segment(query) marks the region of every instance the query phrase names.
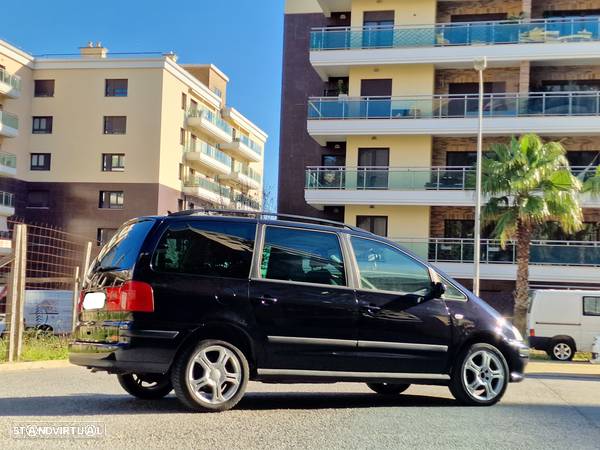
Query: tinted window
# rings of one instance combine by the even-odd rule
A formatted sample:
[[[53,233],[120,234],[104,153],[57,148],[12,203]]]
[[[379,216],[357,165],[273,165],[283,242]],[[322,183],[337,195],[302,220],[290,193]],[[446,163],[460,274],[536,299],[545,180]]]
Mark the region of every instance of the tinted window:
[[[336,234],[275,227],[267,227],[261,267],[261,274],[263,278],[338,286],[346,286],[346,280],[342,255],[339,240]]]
[[[442,298],[446,300],[466,300],[467,298],[456,286],[447,279],[443,277],[440,277],[442,282],[446,286],[446,291]]]
[[[363,289],[391,291],[406,293],[424,294],[431,288],[431,281],[428,268],[401,251],[391,246],[372,240],[353,237],[351,240],[360,273],[360,284]]]
[[[589,316],[600,316],[600,297],[583,297],[583,311],[584,315]]]
[[[104,268],[115,268],[112,270],[123,269],[132,269],[137,259],[140,248],[148,232],[153,225],[153,221],[146,220],[127,224],[120,228],[110,240],[106,246],[102,248],[95,262],[92,267],[92,271]]]
[[[205,221],[172,224],[162,237],[153,257],[153,267],[156,271],[219,277],[238,278],[249,278],[255,235],[256,223]]]

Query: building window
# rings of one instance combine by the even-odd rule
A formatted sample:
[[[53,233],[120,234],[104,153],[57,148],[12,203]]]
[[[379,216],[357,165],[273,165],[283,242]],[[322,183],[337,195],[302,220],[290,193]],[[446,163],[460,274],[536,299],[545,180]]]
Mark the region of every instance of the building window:
[[[181,145],[185,145],[186,141],[186,130],[183,128],[181,128],[180,131],[180,143]]]
[[[128,93],[128,79],[105,79],[105,97],[127,97]]]
[[[28,191],[27,196],[27,208],[49,208],[49,190],[31,190],[33,191]]]
[[[99,208],[106,209],[122,209],[124,204],[124,195],[123,191],[100,191],[99,198]]]
[[[55,80],[34,80],[34,97],[54,97]]]
[[[184,210],[184,200],[182,199],[178,199],[177,201],[177,205],[178,211],[180,211]]]
[[[98,228],[97,231],[97,244],[98,246],[102,246],[104,245],[113,237],[117,230],[117,228]]]
[[[53,117],[51,116],[34,116],[32,124],[32,134],[52,134]]]
[[[181,108],[182,110],[186,110],[187,106],[187,95],[184,93],[182,93],[181,96]]]
[[[223,94],[221,90],[217,87],[213,87],[212,90],[219,98],[222,98],[222,94]]]
[[[191,99],[190,102],[190,110],[195,111],[198,109],[198,104],[195,100]]]
[[[108,172],[117,171],[124,171],[124,154],[102,154],[102,171]]]
[[[357,216],[356,221],[357,226],[360,228],[380,236],[386,237],[388,230],[388,216]]]
[[[49,171],[51,166],[51,154],[47,153],[32,153],[30,156],[30,170],[45,171]]]
[[[126,116],[104,116],[104,134],[126,134]]]
[[[184,176],[184,165],[181,163],[179,163],[179,170],[178,177],[179,175],[179,180],[183,180]]]

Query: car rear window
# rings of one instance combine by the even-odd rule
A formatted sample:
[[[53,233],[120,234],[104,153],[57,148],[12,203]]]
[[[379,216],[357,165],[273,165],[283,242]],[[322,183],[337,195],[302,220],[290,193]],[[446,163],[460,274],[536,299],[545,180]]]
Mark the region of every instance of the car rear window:
[[[151,220],[145,220],[128,223],[122,226],[102,249],[92,267],[91,271],[127,270],[132,269],[136,261],[143,242],[155,222]]]

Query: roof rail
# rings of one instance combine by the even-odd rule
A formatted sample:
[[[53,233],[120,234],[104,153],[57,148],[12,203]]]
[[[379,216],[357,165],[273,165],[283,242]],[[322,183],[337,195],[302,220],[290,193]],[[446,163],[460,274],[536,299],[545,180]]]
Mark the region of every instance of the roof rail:
[[[223,209],[198,208],[187,210],[168,214],[172,217],[181,216],[188,216],[198,214],[207,214],[241,216],[266,217],[271,216],[276,218],[276,220],[280,218],[287,219],[292,219],[292,221],[299,221],[314,222],[314,223],[340,227],[355,231],[366,231],[359,228],[348,225],[341,222],[307,216],[278,213],[274,212],[260,211],[231,210]]]

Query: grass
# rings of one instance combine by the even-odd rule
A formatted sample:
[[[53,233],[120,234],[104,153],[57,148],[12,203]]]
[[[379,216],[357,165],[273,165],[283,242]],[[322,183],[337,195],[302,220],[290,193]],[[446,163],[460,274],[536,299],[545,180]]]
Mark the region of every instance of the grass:
[[[536,360],[540,361],[545,360],[552,360],[544,351],[536,350],[530,350],[530,360]],[[583,352],[577,352],[574,357],[572,361],[579,362],[588,362],[591,358],[591,353]]]
[[[32,361],[55,360],[67,359],[68,355],[68,346],[69,338],[66,336],[60,336],[44,333],[26,331],[23,337],[23,349],[21,361]],[[7,339],[0,337],[0,363],[7,361],[8,344]]]

